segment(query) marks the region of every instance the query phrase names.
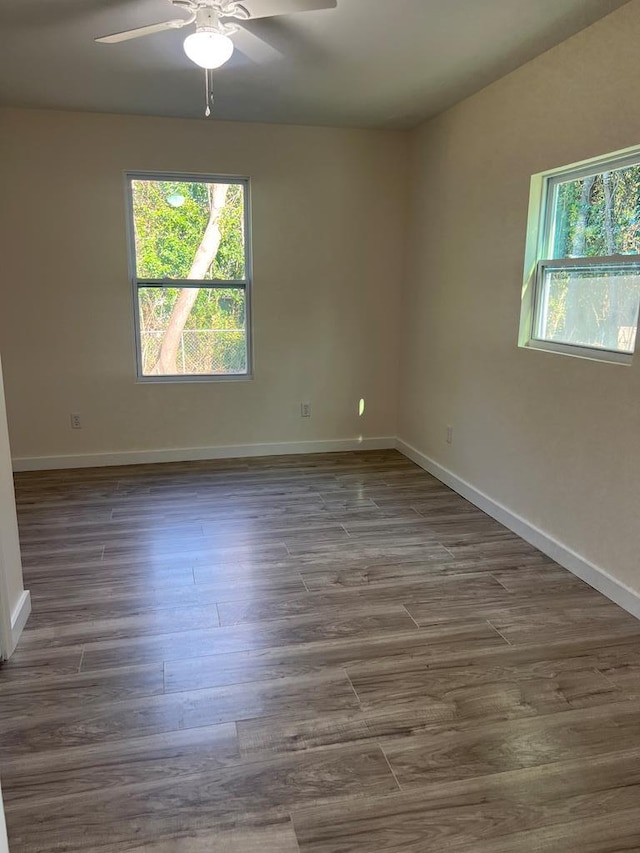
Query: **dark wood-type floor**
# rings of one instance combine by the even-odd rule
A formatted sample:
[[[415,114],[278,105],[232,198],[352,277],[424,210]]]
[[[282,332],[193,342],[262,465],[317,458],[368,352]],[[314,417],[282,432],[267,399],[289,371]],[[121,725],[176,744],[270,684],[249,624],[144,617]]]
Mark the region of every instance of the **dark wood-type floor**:
[[[135,851],[139,853],[521,853],[607,853],[640,849],[640,623],[393,451],[324,456],[24,474],[16,477],[26,583],[33,593],[33,614],[15,657],[0,669],[0,764],[12,853],[67,851]]]

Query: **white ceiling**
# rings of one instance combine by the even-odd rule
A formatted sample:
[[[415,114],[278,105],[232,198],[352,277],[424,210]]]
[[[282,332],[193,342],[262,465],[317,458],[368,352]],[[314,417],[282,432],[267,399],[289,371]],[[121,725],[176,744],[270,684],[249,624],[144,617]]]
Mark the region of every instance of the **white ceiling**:
[[[410,127],[472,93],[617,8],[628,0],[338,0],[338,9],[253,22],[253,26],[267,41],[242,36],[242,45],[258,63],[237,51],[230,63],[217,73],[215,116],[222,119],[368,127]],[[204,114],[203,73],[189,62],[181,47],[186,32],[172,31],[117,45],[94,44],[95,36],[182,16],[167,0],[0,0],[0,104],[21,106],[195,117]]]

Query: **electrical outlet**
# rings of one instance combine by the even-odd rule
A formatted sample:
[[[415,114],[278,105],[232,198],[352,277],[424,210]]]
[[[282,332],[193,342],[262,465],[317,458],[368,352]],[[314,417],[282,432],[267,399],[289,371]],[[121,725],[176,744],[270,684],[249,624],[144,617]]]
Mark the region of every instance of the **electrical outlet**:
[[[301,418],[311,418],[311,404],[308,402],[302,402],[301,405]]]
[[[453,442],[453,426],[449,425],[448,427],[447,425],[446,440],[447,444],[451,445]]]
[[[81,429],[82,427],[81,417],[80,413],[73,413],[70,415],[71,427],[73,429]]]

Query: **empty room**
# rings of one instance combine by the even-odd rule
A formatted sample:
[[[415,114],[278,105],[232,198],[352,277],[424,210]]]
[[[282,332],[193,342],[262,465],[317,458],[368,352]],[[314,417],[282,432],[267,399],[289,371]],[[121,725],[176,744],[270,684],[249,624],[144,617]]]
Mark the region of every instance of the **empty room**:
[[[0,4],[0,853],[613,853],[640,850],[640,354],[636,353],[640,307],[640,0],[6,0]]]

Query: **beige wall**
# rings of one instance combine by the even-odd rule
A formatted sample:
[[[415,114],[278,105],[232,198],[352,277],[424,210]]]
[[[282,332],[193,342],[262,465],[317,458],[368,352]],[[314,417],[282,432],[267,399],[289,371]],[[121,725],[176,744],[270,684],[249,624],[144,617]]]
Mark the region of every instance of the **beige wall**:
[[[0,647],[1,657],[12,653],[19,631],[15,624],[26,616],[29,608],[29,601],[25,599],[18,534],[12,469],[2,377],[2,364],[0,364]],[[2,849],[2,825],[0,821],[0,853]],[[23,613],[20,608],[26,608]]]
[[[399,133],[11,110],[2,113],[0,168],[3,199],[0,232],[3,236],[3,305],[0,322],[11,439],[15,458],[137,450],[392,436],[396,433],[397,326],[406,200],[407,136]],[[131,287],[127,271],[124,170],[155,170],[250,175],[253,201],[255,380],[229,383],[150,385],[135,382]],[[85,428],[72,432],[68,414],[80,411]],[[300,402],[311,401],[313,416],[309,422],[300,418]],[[359,398],[367,400],[366,417],[358,418]]]
[[[401,367],[402,386],[399,434],[405,441],[636,590],[640,590],[640,500],[640,356],[630,368],[517,348],[530,175],[640,143],[638,47],[640,4],[637,0],[419,129],[413,137],[412,237],[403,322],[406,326]],[[446,445],[446,425],[454,425],[454,445]]]

